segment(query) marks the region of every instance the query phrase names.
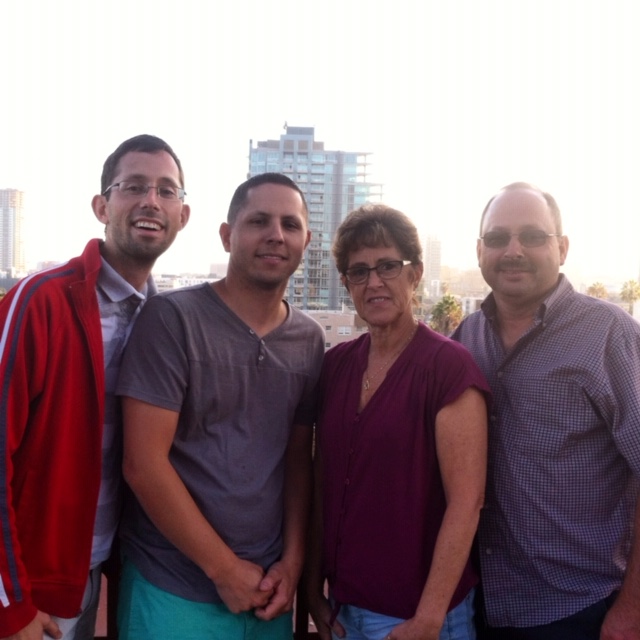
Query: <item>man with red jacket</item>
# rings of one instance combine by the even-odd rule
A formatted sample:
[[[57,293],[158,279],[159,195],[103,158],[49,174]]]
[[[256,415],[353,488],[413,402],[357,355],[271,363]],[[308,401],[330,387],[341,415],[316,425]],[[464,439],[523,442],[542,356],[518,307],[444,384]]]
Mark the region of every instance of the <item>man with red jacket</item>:
[[[91,239],[80,257],[23,279],[6,296],[0,305],[0,562],[0,638],[43,639],[43,634],[66,640],[93,639],[100,584],[100,567],[109,555],[120,515],[121,415],[114,392],[122,351],[143,302],[156,291],[150,272],[157,258],[166,250],[189,219],[190,209],[184,202],[184,177],[179,158],[163,140],[144,134],[125,141],[105,160],[100,194],[91,200],[95,217],[105,225],[105,240]]]

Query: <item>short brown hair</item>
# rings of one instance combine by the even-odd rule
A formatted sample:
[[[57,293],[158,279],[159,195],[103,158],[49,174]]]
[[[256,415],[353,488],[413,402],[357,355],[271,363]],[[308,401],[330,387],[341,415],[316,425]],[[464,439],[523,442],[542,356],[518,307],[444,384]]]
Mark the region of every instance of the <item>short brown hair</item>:
[[[101,178],[101,192],[108,200],[110,196],[109,189],[118,169],[118,165],[123,156],[131,152],[138,152],[154,154],[164,151],[168,153],[174,160],[178,168],[179,173],[180,187],[184,188],[184,175],[180,160],[171,147],[162,139],[152,135],[146,134],[142,134],[129,139],[120,144],[116,150],[108,157],[103,166],[103,170]]]
[[[407,215],[386,205],[380,204],[366,204],[348,214],[337,230],[332,249],[334,259],[339,273],[344,274],[347,268],[350,254],[363,247],[396,246],[405,260],[410,260],[412,264],[420,264],[422,260],[422,249],[417,230],[414,224]]]

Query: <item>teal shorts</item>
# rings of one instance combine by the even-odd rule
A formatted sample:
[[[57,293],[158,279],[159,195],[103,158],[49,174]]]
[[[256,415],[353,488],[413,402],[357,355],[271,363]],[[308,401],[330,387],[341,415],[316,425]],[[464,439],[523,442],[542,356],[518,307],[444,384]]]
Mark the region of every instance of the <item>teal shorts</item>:
[[[271,621],[260,621],[252,612],[234,614],[223,604],[201,603],[181,598],[158,588],[147,581],[130,561],[125,561],[120,584],[118,614],[119,640],[291,640],[293,636],[291,611]]]

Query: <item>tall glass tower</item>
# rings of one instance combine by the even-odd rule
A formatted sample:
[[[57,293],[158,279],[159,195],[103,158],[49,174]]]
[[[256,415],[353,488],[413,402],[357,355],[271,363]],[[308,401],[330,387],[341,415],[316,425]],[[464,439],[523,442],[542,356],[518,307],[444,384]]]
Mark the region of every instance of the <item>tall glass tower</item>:
[[[0,270],[5,271],[9,274],[18,273],[23,275],[26,271],[26,264],[24,246],[24,192],[13,189],[0,189]]]
[[[309,209],[309,224],[312,236],[303,261],[289,283],[288,300],[297,307],[307,310],[337,310],[350,303],[350,298],[342,286],[331,255],[331,243],[336,229],[349,212],[367,202],[378,202],[382,195],[382,184],[369,182],[370,152],[325,150],[323,142],[314,139],[314,127],[294,127],[284,124],[285,133],[277,140],[258,141],[255,145],[250,140],[249,167],[249,176],[270,172],[280,172],[291,178],[305,194]]]

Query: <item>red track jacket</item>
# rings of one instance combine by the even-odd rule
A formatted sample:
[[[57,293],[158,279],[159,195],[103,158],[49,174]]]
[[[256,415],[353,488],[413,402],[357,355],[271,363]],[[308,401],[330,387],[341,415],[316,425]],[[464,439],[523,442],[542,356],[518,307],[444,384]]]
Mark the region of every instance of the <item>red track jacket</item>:
[[[0,637],[12,634],[28,624],[39,609],[53,615],[70,618],[78,614],[89,570],[93,529],[100,483],[104,393],[104,372],[102,335],[95,285],[101,265],[98,240],[91,240],[81,256],[48,270],[29,276],[13,287],[0,305]]]

